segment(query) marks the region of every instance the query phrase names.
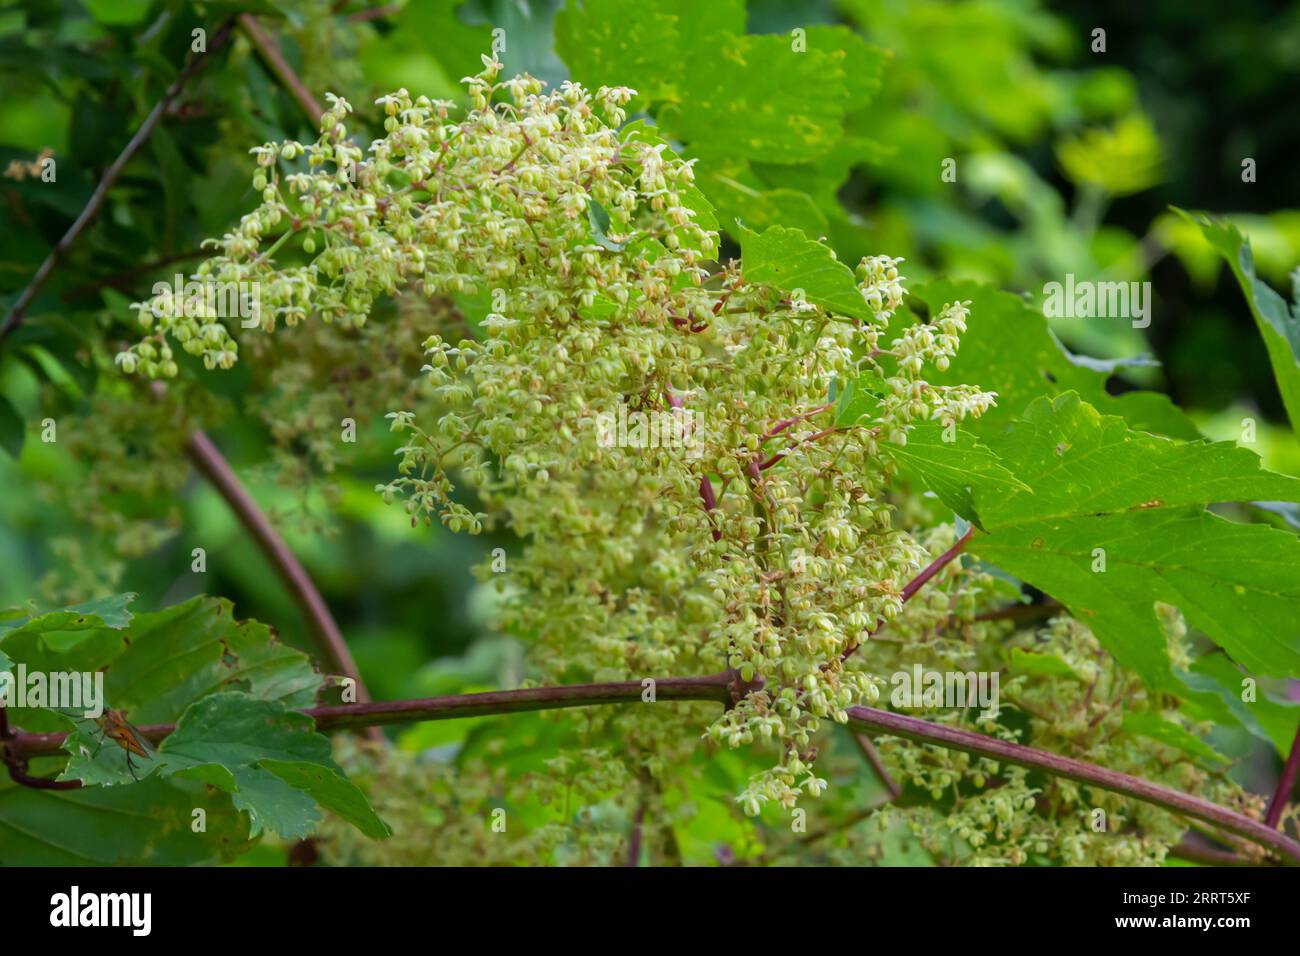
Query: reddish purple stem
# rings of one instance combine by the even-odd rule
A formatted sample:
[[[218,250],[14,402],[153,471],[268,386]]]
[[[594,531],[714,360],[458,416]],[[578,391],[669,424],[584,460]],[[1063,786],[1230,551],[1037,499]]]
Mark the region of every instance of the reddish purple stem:
[[[1289,755],[1276,788],[1269,803],[1265,819],[1266,825],[1271,828],[1277,827],[1284,809],[1300,775],[1300,727],[1298,727]]]

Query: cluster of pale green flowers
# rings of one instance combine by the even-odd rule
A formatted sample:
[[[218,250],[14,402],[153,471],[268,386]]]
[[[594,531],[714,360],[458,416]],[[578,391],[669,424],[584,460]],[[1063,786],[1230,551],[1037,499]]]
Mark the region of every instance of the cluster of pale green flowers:
[[[323,860],[333,865],[404,865],[513,866],[524,862],[547,865],[606,865],[627,852],[628,834],[636,811],[637,787],[627,780],[621,764],[601,749],[581,749],[552,760],[539,770],[510,775],[485,756],[474,756],[451,764],[391,746],[378,745],[342,735],[335,739],[334,756],[378,812],[393,828],[393,837],[382,842],[368,838],[335,814],[328,814],[316,835]]]
[[[498,82],[500,63],[484,57],[484,71],[467,79],[471,109],[398,92],[381,100],[387,134],[363,152],[344,137],[348,103],[333,97],[316,144],[269,144],[254,151],[263,203],[218,243],[222,252],[199,268],[202,280],[259,283],[262,331],[313,316],[350,325],[363,322],[378,298],[410,286],[429,296],[474,296],[490,304],[477,338],[429,337],[426,373],[444,413],[429,421],[409,409],[392,413],[392,429],[405,435],[397,478],[378,488],[388,500],[402,498],[413,522],[438,520],[455,532],[505,522],[526,544],[498,583],[509,584],[501,625],[524,640],[544,681],[639,679],[732,671],[746,690],[706,733],[722,746],[764,742],[776,752],[773,769],[755,776],[738,800],[750,814],[822,792],[812,740],[824,720],[847,721],[847,708],[875,696],[871,675],[843,663],[878,624],[899,614],[903,588],[928,558],[926,550],[894,524],[882,441],[904,441],[911,422],[979,415],[993,398],[975,387],[930,385],[925,369],[945,367],[966,324],[966,303],[948,304],[931,324],[911,325],[886,344],[884,334],[905,293],[894,258],[863,259],[857,280],[875,321],[851,322],[779,289],[746,281],[742,264],[715,265],[720,242],[691,170],[644,122],[623,125],[631,90],[566,84],[550,94],[528,75]],[[157,357],[170,338],[216,367],[235,361],[236,343],[224,323],[141,305],[148,338],[131,352],[148,374],[167,374]],[[637,773],[689,749],[691,710],[647,706],[599,718],[620,724]],[[662,440],[606,439],[611,418],[688,415],[691,426]],[[840,421],[829,397],[836,384],[865,381],[881,401],[858,421]],[[275,262],[287,242],[301,247],[298,264]],[[472,486],[478,498],[471,509],[455,481]]]
[[[871,642],[863,666],[878,674],[906,672],[915,666],[941,673],[1000,672],[1000,699],[996,715],[981,714],[978,708],[950,708],[923,715],[928,719],[1135,774],[1258,817],[1262,800],[1242,790],[1201,754],[1185,752],[1167,742],[1181,731],[1189,738],[1206,730],[1183,719],[1172,702],[1152,694],[1108,653],[1085,626],[1065,615],[1016,631],[1010,622],[974,620],[967,600],[996,586],[994,580],[967,570],[947,569],[907,611],[891,628],[891,639]],[[898,784],[929,796],[929,802],[899,801],[879,812],[878,827],[902,821],[934,859],[978,865],[1020,865],[1034,861],[1070,865],[1160,865],[1187,830],[1187,822],[1163,809],[1056,776],[1040,776],[987,758],[885,737],[880,742],[881,761]],[[1166,740],[1141,732],[1152,721],[1168,722]],[[1181,622],[1175,612],[1166,623],[1173,643]],[[932,547],[942,547],[946,540],[940,532]]]
[[[340,503],[346,480],[342,467],[388,452],[391,442],[381,425],[383,414],[396,405],[433,413],[428,384],[418,372],[424,361],[423,345],[431,323],[455,321],[446,306],[408,292],[359,328],[323,323],[308,323],[288,336],[253,336],[245,340],[244,360],[250,367],[249,390],[258,400],[248,404],[266,426],[270,456],[266,469],[292,496],[293,504],[277,508],[273,518],[281,523],[290,520],[303,531],[332,536],[337,530],[331,509],[318,506]]]

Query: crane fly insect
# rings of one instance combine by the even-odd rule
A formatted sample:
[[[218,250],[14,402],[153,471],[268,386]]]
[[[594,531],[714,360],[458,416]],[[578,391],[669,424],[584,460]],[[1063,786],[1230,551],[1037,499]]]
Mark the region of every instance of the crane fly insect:
[[[144,736],[126,720],[121,711],[107,708],[102,715],[94,720],[101,730],[99,742],[91,756],[92,759],[97,756],[106,739],[111,739],[125,751],[127,767],[133,778],[138,781],[135,764],[132,760],[133,754],[146,759],[152,759],[152,747]]]

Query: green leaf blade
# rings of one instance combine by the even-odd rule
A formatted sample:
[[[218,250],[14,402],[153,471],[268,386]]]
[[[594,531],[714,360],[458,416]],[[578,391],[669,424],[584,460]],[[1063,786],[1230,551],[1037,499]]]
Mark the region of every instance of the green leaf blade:
[[[916,426],[908,433],[906,445],[883,445],[882,452],[898,464],[903,475],[919,482],[932,491],[948,507],[981,530],[985,530],[975,500],[975,492],[978,488],[990,495],[1034,494],[1032,488],[1005,467],[992,450],[979,442],[966,430],[954,427],[952,441],[944,441],[944,428],[940,423],[931,422]]]
[[[1175,209],[1185,220],[1200,228],[1205,239],[1227,262],[1241,289],[1265,344],[1272,368],[1293,429],[1300,431],[1300,303],[1290,307],[1283,298],[1257,276],[1250,242],[1234,224],[1216,218]]]
[[[742,262],[746,278],[753,282],[767,283],[835,313],[866,321],[874,321],[874,315],[856,284],[851,270],[836,259],[828,246],[808,239],[800,230],[774,225],[760,234],[747,229],[741,228]]]

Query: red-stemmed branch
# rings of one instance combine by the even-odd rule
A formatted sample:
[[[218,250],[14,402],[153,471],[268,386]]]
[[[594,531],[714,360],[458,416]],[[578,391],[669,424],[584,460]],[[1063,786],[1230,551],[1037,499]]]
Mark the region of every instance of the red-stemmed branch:
[[[902,601],[906,602],[931,580],[934,576],[962,552],[976,529],[972,526],[951,546],[906,585],[901,593]]]
[[[1271,828],[1277,827],[1287,803],[1300,775],[1300,726],[1297,732],[1276,788],[1272,796],[1266,812],[1265,823]]]
[[[99,215],[111,189],[127,165],[146,142],[188,82],[201,70],[211,56],[224,46],[234,28],[234,19],[223,23],[212,36],[204,51],[187,62],[175,80],[168,87],[123,149],[105,171],[86,204],[19,295],[0,326],[0,341],[22,323],[27,309],[85,230]],[[13,760],[7,742],[17,734],[9,727],[4,707],[0,704],[0,740],[6,741],[3,758],[12,779],[26,786],[47,789],[68,789],[65,782],[49,781],[29,776],[24,765]]]
[[[856,746],[873,770],[887,792],[887,803],[898,799],[902,792],[902,788],[888,771],[879,753],[872,740],[864,733],[854,733],[852,737]]]
[[[1273,828],[1300,769],[1300,734],[1292,751],[1264,823],[1212,803],[1127,774],[967,730],[873,708],[856,706],[848,709],[849,724],[857,731],[874,731],[1035,769],[1139,800],[1209,823],[1271,849],[1289,863],[1300,863],[1300,844]],[[643,681],[629,681],[501,691],[414,700],[316,707],[305,711],[320,729],[373,728],[387,724],[578,707],[633,703],[645,700]],[[189,449],[196,463],[219,489],[269,557],[320,634],[337,671],[355,674],[355,666],[330,613],[306,574],[206,436],[196,432]],[[16,302],[0,329],[0,338],[22,321],[22,314],[70,246],[99,211],[110,186],[153,129],[187,79],[202,65],[205,54],[188,65],[104,176],[92,199]],[[67,734],[26,733],[12,729],[0,707],[0,740],[11,777],[25,786],[55,789],[76,788],[80,781],[56,781],[30,777],[25,768],[30,757],[59,754]],[[743,685],[731,671],[706,676],[655,680],[654,700],[711,702],[732,706],[754,685]],[[275,42],[248,13],[238,21],[270,66],[314,122],[320,115],[319,106],[284,60]],[[960,553],[973,533],[972,528],[901,591],[903,602],[914,595]],[[700,496],[710,519],[718,503],[708,476],[701,477]],[[160,742],[176,729],[170,724],[139,728],[151,741]],[[771,437],[823,408],[779,423],[767,437]],[[213,39],[212,50],[224,43],[232,26],[228,21]],[[639,814],[632,844],[639,851],[641,818]],[[676,409],[682,401],[667,391],[667,400]],[[844,660],[860,646],[854,643],[843,655]],[[715,525],[712,531],[715,542],[722,534]],[[358,678],[358,695],[365,693]]]
[[[817,407],[807,412],[779,421],[761,436],[760,444],[778,435],[789,428],[798,423],[804,421],[833,407],[833,404],[828,403]]]
[[[188,452],[198,468],[212,482],[275,567],[318,638],[325,662],[334,673],[355,682],[358,702],[370,699],[352,656],[328,608],[305,571],[238,480],[220,452],[200,430],[192,435]],[[127,164],[142,147],[189,80],[196,75],[211,55],[226,44],[236,20],[227,20],[212,37],[205,52],[190,60],[107,170],[86,205],[21,294],[0,329],[0,338],[21,323],[26,309],[75,242],[98,215],[110,190]],[[282,77],[308,112],[315,104],[309,94],[304,98],[305,88],[279,53],[278,47],[250,14],[239,15],[239,24],[273,67],[279,64],[289,75]],[[380,732],[371,730],[369,735],[382,740]]]
[[[711,523],[711,536],[715,542],[721,539],[722,533],[716,522],[714,515],[717,505],[717,499],[712,483],[707,474],[702,474],[699,483],[699,492],[704,509]],[[665,398],[672,409],[680,410],[685,406],[681,397],[676,395],[669,389],[665,389]]]
[[[900,595],[902,602],[906,603],[927,583],[963,551],[976,529],[972,526],[949,548],[935,559],[904,587]],[[841,656],[841,661],[847,661],[861,645],[861,641],[857,641],[844,650]],[[875,626],[868,636],[884,627],[886,622],[883,617],[877,619]]]
[[[239,25],[278,80],[285,86],[313,125],[317,124],[324,111],[310,91],[285,59],[275,38],[266,31],[251,13],[241,13],[238,17]]]
[[[857,706],[847,709],[851,729],[883,733],[1038,770],[1143,801],[1213,825],[1275,851],[1287,863],[1300,865],[1300,843],[1259,821],[1199,798],[1123,773],[982,734],[874,708]],[[323,730],[567,708],[644,702],[642,680],[489,692],[427,699],[310,708],[304,711]],[[731,671],[701,677],[656,679],[654,701],[730,703],[745,692]],[[50,733],[16,733],[6,743],[6,752],[16,760],[59,753],[66,734]],[[138,728],[152,742],[161,742],[176,728],[169,724]]]
[[[191,460],[218,492],[272,565],[315,635],[325,662],[333,674],[354,682],[358,704],[366,704],[371,699],[348,646],[329,608],[309,575],[238,478],[222,454],[203,432],[195,431],[187,447]],[[376,740],[382,740],[382,733],[370,726],[366,734]]]
[[[1205,800],[1121,772],[986,735],[873,708],[855,706],[848,709],[850,723],[921,743],[936,745],[1033,769],[1141,800],[1214,825],[1283,854],[1292,865],[1300,863],[1300,843],[1259,821]]]

